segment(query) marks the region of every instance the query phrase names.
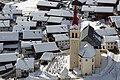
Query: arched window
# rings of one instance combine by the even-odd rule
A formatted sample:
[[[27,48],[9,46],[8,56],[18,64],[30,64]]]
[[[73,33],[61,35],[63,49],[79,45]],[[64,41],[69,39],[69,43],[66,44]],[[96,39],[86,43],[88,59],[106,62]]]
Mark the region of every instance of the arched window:
[[[77,38],[77,33],[75,33],[75,38]]]

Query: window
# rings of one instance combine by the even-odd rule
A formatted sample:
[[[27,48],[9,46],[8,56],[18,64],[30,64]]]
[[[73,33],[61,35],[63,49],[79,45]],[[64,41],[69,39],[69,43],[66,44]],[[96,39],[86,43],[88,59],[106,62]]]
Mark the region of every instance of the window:
[[[75,33],[75,38],[77,38],[77,33]]]
[[[109,46],[108,47],[109,49]]]
[[[94,59],[92,59],[92,62],[94,62]]]
[[[74,33],[72,33],[72,38],[74,38]]]
[[[80,61],[81,63],[81,58]]]
[[[86,61],[88,61],[87,58]]]
[[[108,44],[109,46],[109,43]]]
[[[87,76],[87,73],[84,74]]]

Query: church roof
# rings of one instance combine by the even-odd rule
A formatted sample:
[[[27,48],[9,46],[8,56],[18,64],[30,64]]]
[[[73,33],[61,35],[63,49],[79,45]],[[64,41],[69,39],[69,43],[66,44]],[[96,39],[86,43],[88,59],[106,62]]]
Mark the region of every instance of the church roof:
[[[95,56],[95,50],[93,46],[87,42],[81,42],[79,55],[84,58],[90,58]]]

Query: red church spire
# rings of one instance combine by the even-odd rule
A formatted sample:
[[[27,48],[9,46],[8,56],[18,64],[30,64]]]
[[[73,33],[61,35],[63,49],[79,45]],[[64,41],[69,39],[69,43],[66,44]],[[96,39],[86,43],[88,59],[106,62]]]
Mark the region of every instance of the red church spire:
[[[76,6],[75,4],[74,11],[74,15],[72,25],[76,24],[77,26],[78,24],[77,11]]]

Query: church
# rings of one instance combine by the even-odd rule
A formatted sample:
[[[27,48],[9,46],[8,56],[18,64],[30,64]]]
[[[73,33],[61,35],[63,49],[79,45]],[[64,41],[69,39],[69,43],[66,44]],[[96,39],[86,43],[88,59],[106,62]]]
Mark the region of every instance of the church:
[[[79,69],[79,73],[76,73],[77,76],[84,76],[91,75],[95,72],[95,68],[96,68],[100,67],[101,59],[100,49],[95,49],[89,42],[85,41],[81,41],[81,34],[80,27],[78,22],[77,13],[77,8],[75,4],[74,9],[74,16],[73,20],[72,25],[70,28],[70,35],[69,33],[70,37],[70,55],[69,66],[69,70],[72,71],[77,68]]]

